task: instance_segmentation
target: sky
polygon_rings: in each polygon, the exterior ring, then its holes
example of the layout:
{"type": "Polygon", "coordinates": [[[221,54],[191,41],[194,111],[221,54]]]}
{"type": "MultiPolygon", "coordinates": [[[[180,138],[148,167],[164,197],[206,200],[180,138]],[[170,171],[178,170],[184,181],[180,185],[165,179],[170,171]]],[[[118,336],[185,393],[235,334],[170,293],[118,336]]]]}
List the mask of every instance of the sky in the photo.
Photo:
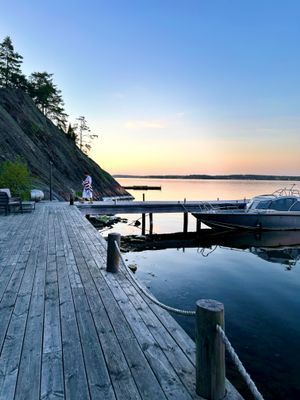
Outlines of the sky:
{"type": "Polygon", "coordinates": [[[9,2],[0,0],[0,42],[6,36],[10,36],[16,49],[24,58],[22,68],[26,76],[35,71],[46,71],[54,74],[54,81],[62,93],[71,122],[81,115],[85,116],[93,133],[100,136],[94,142],[90,155],[101,167],[114,174],[219,174],[242,173],[300,175],[300,1],[296,0],[56,0],[14,0],[9,2]]]}

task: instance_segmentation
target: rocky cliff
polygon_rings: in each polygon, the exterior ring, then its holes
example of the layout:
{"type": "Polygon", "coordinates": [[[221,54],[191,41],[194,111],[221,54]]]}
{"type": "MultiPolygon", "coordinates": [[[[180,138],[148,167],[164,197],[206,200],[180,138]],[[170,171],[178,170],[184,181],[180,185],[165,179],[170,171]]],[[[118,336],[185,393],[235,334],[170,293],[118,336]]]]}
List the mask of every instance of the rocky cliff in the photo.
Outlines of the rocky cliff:
{"type": "Polygon", "coordinates": [[[93,179],[94,192],[98,194],[98,198],[104,196],[120,196],[129,194],[106,172],[102,169],[92,160],[78,149],[74,142],[70,139],[39,111],[30,97],[20,90],[6,89],[0,89],[0,161],[9,160],[14,160],[16,156],[20,156],[27,161],[30,170],[33,177],[34,187],[43,190],[47,198],[49,191],[50,160],[53,162],[52,170],[53,194],[57,199],[68,199],[70,190],[81,191],[81,183],[84,177],[84,172],[88,171],[93,179]]]}

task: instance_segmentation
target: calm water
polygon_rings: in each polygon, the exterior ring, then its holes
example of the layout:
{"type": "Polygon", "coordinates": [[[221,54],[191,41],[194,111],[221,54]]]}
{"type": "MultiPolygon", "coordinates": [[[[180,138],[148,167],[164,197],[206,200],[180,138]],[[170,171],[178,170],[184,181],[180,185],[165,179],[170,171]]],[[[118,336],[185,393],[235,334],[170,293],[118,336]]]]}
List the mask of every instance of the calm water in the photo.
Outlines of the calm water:
{"type": "MultiPolygon", "coordinates": [[[[300,255],[300,232],[255,235],[251,234],[226,235],[220,239],[214,239],[209,247],[177,248],[126,253],[126,257],[129,263],[138,264],[137,277],[148,286],[158,299],[170,305],[181,308],[194,309],[196,300],[203,298],[212,298],[224,303],[225,309],[226,332],[241,359],[266,399],[300,399],[300,267],[298,259],[300,255]]],[[[118,179],[122,185],[138,184],[161,185],[162,191],[145,191],[146,200],[186,200],[240,199],[271,192],[283,186],[290,186],[289,182],[225,181],[206,181],[118,179]]],[[[178,232],[182,231],[183,219],[181,214],[154,214],[154,233],[178,232]]],[[[111,230],[125,235],[132,234],[140,234],[140,229],[129,224],[140,217],[140,215],[127,215],[128,224],[118,224],[111,230]]],[[[192,338],[194,338],[194,319],[186,317],[175,317],[192,338]]],[[[229,365],[227,376],[239,387],[239,377],[229,365]]],[[[189,222],[189,231],[195,231],[195,219],[191,216],[189,222]]],[[[143,192],[131,191],[137,200],[141,200],[143,192]]]]}

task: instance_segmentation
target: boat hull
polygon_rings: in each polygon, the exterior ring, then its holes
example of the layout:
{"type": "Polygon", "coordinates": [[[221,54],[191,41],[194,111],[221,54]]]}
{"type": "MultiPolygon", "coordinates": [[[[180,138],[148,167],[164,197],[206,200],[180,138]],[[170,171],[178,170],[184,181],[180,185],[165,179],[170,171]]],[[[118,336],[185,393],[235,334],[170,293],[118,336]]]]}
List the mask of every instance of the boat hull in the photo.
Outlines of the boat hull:
{"type": "Polygon", "coordinates": [[[216,228],[258,230],[300,230],[300,212],[290,213],[292,212],[268,213],[253,213],[241,212],[237,213],[223,212],[204,212],[202,213],[193,213],[194,216],[209,227],[216,228]]]}

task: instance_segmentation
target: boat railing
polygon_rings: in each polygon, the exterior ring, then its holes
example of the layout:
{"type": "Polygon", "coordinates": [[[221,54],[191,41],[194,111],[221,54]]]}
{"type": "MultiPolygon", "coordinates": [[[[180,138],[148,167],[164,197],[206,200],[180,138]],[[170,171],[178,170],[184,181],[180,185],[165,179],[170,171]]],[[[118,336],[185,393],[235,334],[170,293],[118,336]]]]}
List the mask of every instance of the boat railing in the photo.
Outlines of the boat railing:
{"type": "Polygon", "coordinates": [[[205,212],[216,210],[215,209],[212,205],[211,203],[205,202],[201,202],[198,206],[200,210],[200,212],[206,211],[205,212]]]}
{"type": "Polygon", "coordinates": [[[295,188],[296,184],[293,184],[290,188],[284,187],[285,188],[280,188],[273,192],[272,194],[276,196],[300,196],[300,190],[297,188],[295,188]]]}

